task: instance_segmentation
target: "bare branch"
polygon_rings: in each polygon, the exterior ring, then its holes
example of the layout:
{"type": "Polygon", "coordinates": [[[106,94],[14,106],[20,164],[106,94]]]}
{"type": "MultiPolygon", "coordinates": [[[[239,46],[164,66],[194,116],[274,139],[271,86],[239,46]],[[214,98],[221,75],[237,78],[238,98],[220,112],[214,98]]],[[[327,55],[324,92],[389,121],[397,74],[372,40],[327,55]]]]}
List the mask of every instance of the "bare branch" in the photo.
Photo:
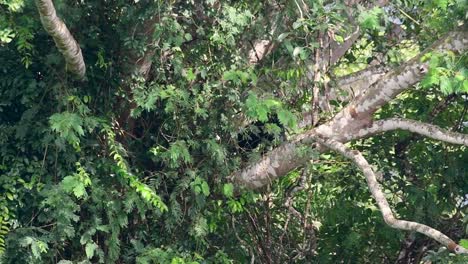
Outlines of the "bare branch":
{"type": "Polygon", "coordinates": [[[321,77],[322,70],[324,70],[324,67],[320,67],[320,63],[321,53],[323,45],[323,33],[319,31],[317,41],[318,39],[319,46],[315,51],[315,62],[311,70],[308,70],[313,72],[312,97],[312,105],[311,109],[312,113],[312,126],[315,127],[319,120],[319,93],[320,89],[319,84],[321,77]]]}
{"type": "Polygon", "coordinates": [[[35,0],[39,12],[41,21],[44,28],[52,37],[57,47],[64,57],[67,65],[67,70],[75,74],[80,78],[84,78],[86,69],[81,50],[79,45],[63,22],[57,15],[53,2],[50,0],[35,0]]]}
{"type": "Polygon", "coordinates": [[[368,87],[372,85],[380,79],[389,69],[389,68],[383,65],[375,65],[366,68],[360,71],[338,78],[336,85],[338,89],[347,92],[350,97],[353,98],[358,96],[365,91],[368,87]]]}
{"type": "Polygon", "coordinates": [[[350,35],[346,37],[344,42],[343,43],[339,43],[336,41],[331,41],[331,43],[329,43],[329,48],[324,52],[329,54],[327,55],[329,56],[324,56],[322,63],[323,63],[327,64],[323,67],[327,68],[335,64],[339,59],[343,57],[346,53],[354,44],[357,40],[361,34],[360,28],[356,26],[355,30],[350,35]]]}
{"type": "MultiPolygon", "coordinates": [[[[322,57],[321,63],[323,68],[327,68],[333,65],[339,61],[354,44],[358,39],[362,32],[361,31],[355,20],[356,15],[349,11],[354,9],[347,9],[345,11],[348,17],[348,22],[354,25],[353,32],[346,37],[342,43],[338,42],[331,38],[329,38],[327,43],[324,46],[328,48],[323,51],[327,55],[322,57]]],[[[370,9],[374,7],[382,7],[388,5],[389,0],[382,0],[380,1],[371,1],[366,3],[365,1],[349,1],[344,5],[351,6],[357,4],[364,4],[367,9],[370,9]]]]}
{"type": "Polygon", "coordinates": [[[442,141],[454,144],[458,144],[468,146],[468,135],[465,134],[448,131],[439,127],[435,125],[430,124],[408,119],[398,118],[392,118],[388,119],[380,120],[374,122],[371,127],[364,129],[360,130],[353,138],[348,138],[351,140],[358,138],[367,137],[374,134],[400,129],[405,130],[425,136],[433,139],[442,141]]]}
{"type": "Polygon", "coordinates": [[[263,39],[261,40],[257,40],[253,43],[252,44],[252,48],[249,52],[248,57],[249,64],[253,65],[258,63],[264,59],[274,48],[275,47],[274,42],[273,40],[267,40],[263,39]]]}
{"type": "Polygon", "coordinates": [[[325,138],[317,137],[317,141],[328,148],[341,154],[351,160],[362,170],[367,182],[369,188],[373,196],[374,197],[386,223],[390,226],[397,229],[411,231],[415,231],[425,235],[437,241],[448,248],[450,250],[458,254],[468,254],[468,250],[457,244],[451,239],[439,231],[426,225],[415,222],[397,219],[394,215],[385,196],[381,186],[378,182],[375,174],[371,166],[359,151],[349,149],[344,144],[334,140],[325,138]]]}
{"type": "Polygon", "coordinates": [[[259,63],[273,51],[278,46],[275,40],[280,30],[281,24],[289,25],[293,22],[286,18],[282,14],[284,10],[273,1],[267,5],[267,23],[270,23],[268,33],[265,39],[260,38],[250,42],[251,48],[248,52],[248,60],[250,65],[254,65],[259,63]]]}
{"type": "Polygon", "coordinates": [[[294,208],[293,204],[293,200],[294,196],[297,192],[302,191],[305,187],[306,182],[307,180],[307,176],[305,172],[303,171],[300,178],[298,185],[293,188],[288,194],[285,203],[284,203],[287,209],[288,207],[289,212],[293,215],[300,221],[304,221],[306,220],[303,215],[294,208]]]}
{"type": "Polygon", "coordinates": [[[299,135],[294,139],[281,145],[270,152],[259,161],[250,165],[242,170],[236,172],[230,176],[231,179],[249,188],[253,189],[262,187],[270,183],[275,179],[286,174],[292,170],[300,166],[311,158],[306,156],[300,151],[300,146],[309,145],[313,142],[313,134],[316,132],[312,131],[299,135]]]}

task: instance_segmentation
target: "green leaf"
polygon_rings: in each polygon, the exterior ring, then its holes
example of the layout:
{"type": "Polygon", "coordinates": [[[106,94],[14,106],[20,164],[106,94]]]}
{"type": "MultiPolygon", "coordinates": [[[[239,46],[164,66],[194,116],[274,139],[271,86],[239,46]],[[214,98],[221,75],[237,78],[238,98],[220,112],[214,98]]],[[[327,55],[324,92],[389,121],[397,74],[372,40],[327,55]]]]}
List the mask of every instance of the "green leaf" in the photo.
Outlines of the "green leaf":
{"type": "Polygon", "coordinates": [[[463,92],[468,92],[468,80],[464,80],[463,83],[462,93],[463,92]]]}
{"type": "Polygon", "coordinates": [[[85,187],[84,183],[80,181],[77,177],[73,176],[67,176],[62,180],[61,185],[65,192],[70,193],[72,192],[75,196],[75,197],[79,198],[83,197],[86,193],[85,187]]]}
{"type": "Polygon", "coordinates": [[[281,105],[282,105],[280,101],[273,99],[265,99],[263,102],[268,108],[269,109],[276,107],[281,107],[281,105]]]}
{"type": "Polygon", "coordinates": [[[78,198],[80,198],[84,196],[86,192],[84,184],[82,182],[78,182],[78,184],[76,184],[76,185],[73,189],[73,191],[74,195],[78,198]]]}
{"type": "Polygon", "coordinates": [[[51,116],[49,119],[50,124],[53,131],[59,133],[60,136],[65,139],[71,144],[78,144],[79,140],[78,136],[84,136],[83,124],[83,120],[80,116],[75,113],[64,112],[62,113],[57,113],[51,116]]]}
{"type": "Polygon", "coordinates": [[[297,121],[295,116],[289,111],[282,109],[277,112],[278,118],[281,124],[286,127],[293,129],[295,129],[297,125],[297,121]]]}
{"type": "Polygon", "coordinates": [[[468,239],[461,239],[459,243],[462,247],[467,248],[468,248],[468,239]]]}
{"type": "Polygon", "coordinates": [[[343,43],[344,42],[344,38],[343,37],[339,35],[335,35],[334,37],[337,42],[339,43],[343,43]]]}
{"type": "Polygon", "coordinates": [[[302,26],[303,24],[303,22],[304,20],[299,19],[297,20],[293,23],[293,29],[296,29],[302,26]]]}
{"type": "Polygon", "coordinates": [[[421,82],[421,86],[424,88],[429,88],[433,86],[434,85],[438,84],[440,80],[439,75],[435,73],[435,70],[430,70],[429,72],[424,78],[421,82]]]}
{"type": "Polygon", "coordinates": [[[453,92],[453,88],[451,80],[447,77],[446,76],[442,76],[440,79],[440,88],[443,93],[447,95],[453,92]]]}
{"type": "Polygon", "coordinates": [[[223,193],[226,197],[230,198],[234,195],[233,194],[234,187],[232,183],[228,183],[223,185],[223,193]]]}
{"type": "Polygon", "coordinates": [[[269,123],[265,124],[265,130],[267,133],[275,136],[279,136],[281,134],[282,130],[279,126],[273,123],[269,123]]]}
{"type": "Polygon", "coordinates": [[[91,259],[94,255],[95,250],[98,249],[98,245],[94,242],[90,243],[87,243],[85,249],[86,255],[88,259],[91,259]]]}
{"type": "Polygon", "coordinates": [[[369,10],[367,10],[359,14],[358,19],[359,24],[360,23],[361,27],[365,29],[376,30],[380,28],[380,17],[383,13],[383,10],[379,7],[374,7],[373,9],[369,10]]]}
{"type": "Polygon", "coordinates": [[[234,82],[239,79],[238,76],[235,71],[228,71],[224,72],[223,76],[223,80],[228,81],[234,81],[234,82]]]}
{"type": "Polygon", "coordinates": [[[429,64],[429,68],[432,69],[434,69],[440,65],[440,55],[438,54],[431,53],[429,64]]]}
{"type": "Polygon", "coordinates": [[[446,10],[448,5],[448,0],[433,0],[434,5],[439,8],[443,10],[446,10]]]}
{"type": "Polygon", "coordinates": [[[190,82],[196,79],[196,75],[194,73],[192,68],[190,68],[186,70],[186,79],[190,82]]]}
{"type": "Polygon", "coordinates": [[[12,41],[15,36],[15,32],[11,29],[9,28],[5,28],[0,30],[0,44],[4,43],[5,44],[6,44],[12,41]]]}
{"type": "Polygon", "coordinates": [[[206,196],[209,196],[210,194],[210,189],[208,183],[205,181],[204,180],[201,186],[202,193],[206,196]]]}
{"type": "Polygon", "coordinates": [[[288,32],[284,33],[281,33],[278,37],[278,42],[282,42],[284,39],[288,37],[290,33],[288,32]]]}
{"type": "Polygon", "coordinates": [[[297,57],[302,51],[303,48],[301,47],[295,47],[293,51],[293,57],[297,57]]]}
{"type": "Polygon", "coordinates": [[[246,107],[249,109],[255,109],[258,103],[257,96],[253,93],[249,93],[248,98],[246,100],[246,107]]]}
{"type": "Polygon", "coordinates": [[[76,185],[77,184],[77,180],[72,176],[65,176],[61,183],[63,189],[67,192],[71,192],[76,185]]]}
{"type": "Polygon", "coordinates": [[[258,104],[256,108],[256,117],[259,121],[264,122],[266,122],[268,120],[268,116],[269,110],[267,106],[263,104],[258,104]]]}

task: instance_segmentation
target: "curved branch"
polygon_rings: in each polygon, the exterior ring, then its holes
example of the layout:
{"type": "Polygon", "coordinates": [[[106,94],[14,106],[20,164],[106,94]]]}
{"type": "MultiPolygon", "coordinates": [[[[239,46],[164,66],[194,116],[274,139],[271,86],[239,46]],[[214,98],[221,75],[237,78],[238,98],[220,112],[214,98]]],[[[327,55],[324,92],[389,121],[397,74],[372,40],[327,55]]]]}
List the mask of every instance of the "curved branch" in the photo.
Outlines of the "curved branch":
{"type": "Polygon", "coordinates": [[[371,127],[360,130],[354,137],[347,139],[351,140],[359,138],[367,137],[371,135],[388,131],[397,130],[405,130],[425,136],[433,139],[442,141],[454,144],[458,144],[468,146],[468,135],[460,133],[452,132],[441,128],[435,125],[413,120],[401,118],[391,118],[389,119],[379,120],[374,122],[371,127]]]}
{"type": "Polygon", "coordinates": [[[35,0],[39,12],[41,21],[44,28],[53,39],[57,47],[64,57],[67,65],[67,69],[82,79],[85,75],[86,69],[81,50],[79,45],[63,22],[57,15],[53,2],[50,0],[35,0]]]}
{"type": "Polygon", "coordinates": [[[425,235],[437,241],[448,248],[450,250],[458,254],[468,254],[468,250],[457,244],[451,239],[439,231],[426,225],[415,222],[397,219],[394,215],[385,196],[381,186],[377,180],[376,176],[371,166],[359,151],[349,149],[344,144],[334,140],[318,137],[315,139],[321,144],[336,152],[341,154],[351,160],[362,170],[367,182],[369,188],[376,201],[386,223],[390,226],[397,229],[411,231],[415,231],[425,235]]]}

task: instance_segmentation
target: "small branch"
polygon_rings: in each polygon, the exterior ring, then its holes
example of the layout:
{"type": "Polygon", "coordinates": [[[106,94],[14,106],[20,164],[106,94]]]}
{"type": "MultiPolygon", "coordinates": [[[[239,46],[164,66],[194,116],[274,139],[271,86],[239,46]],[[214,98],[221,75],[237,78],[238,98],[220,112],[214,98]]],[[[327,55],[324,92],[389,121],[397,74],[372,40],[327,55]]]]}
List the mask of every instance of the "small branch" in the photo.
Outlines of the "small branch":
{"type": "Polygon", "coordinates": [[[364,69],[345,76],[339,77],[336,82],[336,88],[346,92],[349,95],[345,96],[341,96],[340,101],[346,101],[345,97],[349,97],[353,98],[351,94],[354,94],[354,97],[358,96],[363,93],[364,93],[367,88],[379,80],[385,73],[389,71],[389,68],[384,65],[380,64],[378,65],[370,66],[364,69]]]}
{"type": "Polygon", "coordinates": [[[297,1],[298,0],[295,0],[295,2],[299,11],[300,15],[300,19],[304,19],[304,17],[301,6],[299,4],[297,1]]]}
{"type": "Polygon", "coordinates": [[[57,47],[64,57],[67,66],[67,70],[75,74],[82,79],[85,75],[86,69],[80,46],[61,19],[57,15],[53,2],[50,0],[36,0],[36,5],[39,12],[41,21],[44,28],[53,39],[57,47]]]}
{"type": "Polygon", "coordinates": [[[455,144],[463,145],[468,147],[468,135],[460,133],[452,132],[441,128],[435,125],[430,124],[408,119],[398,118],[392,118],[388,119],[380,120],[374,122],[371,127],[364,129],[360,131],[356,134],[356,138],[360,138],[369,136],[375,134],[399,129],[408,131],[422,135],[433,139],[455,144]]]}
{"type": "Polygon", "coordinates": [[[321,56],[321,50],[323,46],[323,35],[320,31],[318,34],[318,39],[319,45],[320,46],[315,49],[315,63],[312,70],[313,70],[313,76],[312,99],[312,110],[311,108],[312,116],[312,126],[315,127],[319,120],[319,84],[321,77],[321,68],[319,64],[321,56]]]}
{"type": "Polygon", "coordinates": [[[371,166],[359,151],[349,149],[344,144],[334,140],[318,137],[315,139],[321,144],[336,152],[341,154],[351,160],[362,170],[367,182],[369,188],[381,212],[386,223],[390,226],[397,229],[411,231],[415,231],[425,235],[437,241],[448,248],[450,250],[458,254],[468,254],[468,250],[457,244],[451,239],[439,231],[426,225],[415,222],[397,219],[394,215],[385,196],[381,186],[378,182],[375,174],[371,166]]]}
{"type": "Polygon", "coordinates": [[[293,204],[293,200],[294,196],[297,192],[302,191],[305,187],[306,182],[307,178],[305,173],[303,172],[300,178],[298,185],[293,188],[289,193],[286,199],[285,203],[285,207],[288,208],[289,212],[297,218],[298,220],[303,222],[305,220],[303,215],[294,208],[293,204]]]}
{"type": "Polygon", "coordinates": [[[421,26],[421,24],[408,14],[403,10],[401,8],[397,7],[397,8],[401,13],[412,21],[419,26],[421,26]]]}
{"type": "Polygon", "coordinates": [[[339,59],[343,57],[346,53],[354,44],[358,39],[361,34],[360,28],[357,25],[355,29],[350,35],[346,37],[343,43],[339,43],[336,41],[331,41],[331,43],[329,43],[329,56],[325,56],[327,57],[325,61],[322,61],[322,63],[326,63],[327,68],[333,65],[338,62],[339,59]]]}
{"type": "Polygon", "coordinates": [[[234,233],[237,239],[240,243],[246,249],[252,254],[252,258],[254,259],[254,256],[253,249],[250,248],[247,242],[240,237],[237,231],[237,229],[235,223],[235,217],[233,216],[231,216],[231,222],[234,233]]]}
{"type": "Polygon", "coordinates": [[[264,39],[260,38],[253,41],[249,41],[251,48],[248,52],[248,60],[250,65],[256,65],[261,63],[273,50],[277,48],[277,44],[275,40],[279,32],[280,28],[282,28],[282,23],[290,24],[292,21],[284,21],[284,16],[282,16],[283,8],[279,7],[275,7],[272,3],[267,8],[267,21],[270,21],[268,36],[264,39]]]}

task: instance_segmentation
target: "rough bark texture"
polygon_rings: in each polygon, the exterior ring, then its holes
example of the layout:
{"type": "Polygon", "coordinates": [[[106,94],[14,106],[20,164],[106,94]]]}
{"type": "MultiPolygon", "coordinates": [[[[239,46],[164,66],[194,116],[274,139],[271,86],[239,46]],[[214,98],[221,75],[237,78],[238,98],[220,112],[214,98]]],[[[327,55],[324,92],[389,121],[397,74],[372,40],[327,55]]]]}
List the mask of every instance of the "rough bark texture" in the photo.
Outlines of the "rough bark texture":
{"type": "Polygon", "coordinates": [[[85,65],[81,50],[79,45],[63,22],[57,15],[53,2],[50,0],[35,0],[39,12],[41,21],[44,28],[53,39],[57,47],[64,57],[67,66],[67,70],[71,72],[80,78],[84,78],[86,71],[85,65]]]}
{"type": "Polygon", "coordinates": [[[447,50],[458,52],[465,50],[468,45],[468,33],[465,31],[456,31],[448,34],[443,38],[432,45],[420,54],[398,68],[385,74],[381,79],[360,93],[360,95],[350,102],[348,106],[339,113],[328,123],[318,128],[318,130],[321,134],[330,136],[341,142],[353,137],[360,130],[372,125],[372,114],[388,102],[395,98],[398,94],[411,87],[422,79],[427,69],[427,63],[421,61],[422,56],[432,51],[447,50]]]}
{"type": "Polygon", "coordinates": [[[233,174],[232,178],[236,181],[251,188],[258,188],[264,186],[273,180],[284,175],[293,169],[303,164],[307,161],[307,157],[302,157],[299,148],[304,143],[309,144],[314,142],[313,137],[316,134],[342,142],[346,142],[352,139],[356,139],[361,130],[365,130],[372,126],[372,114],[382,106],[394,98],[404,90],[409,88],[422,79],[423,75],[419,68],[427,66],[419,60],[425,54],[434,50],[449,50],[461,52],[468,46],[468,39],[467,32],[463,31],[459,31],[450,33],[427,49],[418,56],[404,64],[400,67],[386,74],[378,81],[366,89],[361,96],[356,98],[330,121],[316,128],[297,136],[288,142],[268,153],[258,162],[250,165],[250,166],[233,174]]]}
{"type": "Polygon", "coordinates": [[[364,93],[367,88],[377,82],[381,78],[385,75],[389,68],[381,65],[375,65],[354,73],[338,78],[334,87],[330,90],[329,99],[332,100],[338,100],[342,102],[348,102],[359,96],[364,93]]]}
{"type": "MultiPolygon", "coordinates": [[[[468,145],[468,136],[461,134],[446,131],[436,126],[415,121],[396,118],[377,121],[374,124],[372,114],[385,104],[393,99],[400,93],[420,81],[427,69],[427,64],[420,61],[423,55],[436,50],[450,50],[458,52],[464,51],[468,45],[467,31],[458,31],[450,33],[442,39],[438,41],[415,58],[409,61],[400,67],[383,75],[380,80],[370,82],[367,87],[361,83],[359,95],[352,100],[349,105],[337,114],[331,121],[297,136],[292,140],[268,153],[259,161],[231,176],[234,180],[250,188],[259,188],[268,184],[273,180],[286,174],[293,169],[302,165],[312,157],[304,156],[304,152],[299,151],[301,146],[314,144],[319,151],[325,146],[339,153],[352,160],[364,173],[370,190],[378,205],[387,224],[394,228],[422,233],[444,245],[450,250],[460,254],[467,254],[468,250],[458,245],[451,239],[439,231],[423,224],[398,219],[394,216],[372,169],[360,152],[349,149],[343,144],[351,140],[369,136],[373,134],[392,130],[401,129],[417,133],[435,139],[455,144],[468,145]]],[[[376,76],[382,76],[379,72],[376,76]]],[[[373,76],[372,71],[368,71],[373,76]]]]}

